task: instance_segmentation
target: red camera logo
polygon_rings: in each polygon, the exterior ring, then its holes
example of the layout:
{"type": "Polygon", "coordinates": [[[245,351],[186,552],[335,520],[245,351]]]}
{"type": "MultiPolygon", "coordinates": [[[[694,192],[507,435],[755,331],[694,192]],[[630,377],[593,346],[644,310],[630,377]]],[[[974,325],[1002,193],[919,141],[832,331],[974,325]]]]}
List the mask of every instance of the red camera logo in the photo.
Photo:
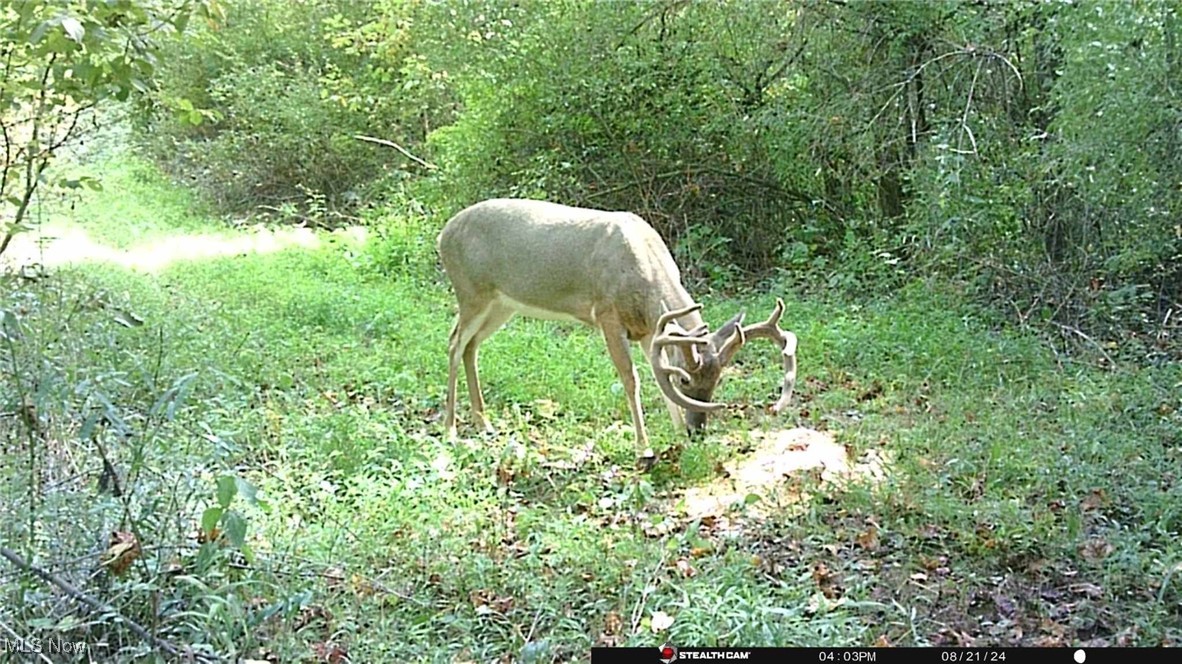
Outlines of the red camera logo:
{"type": "Polygon", "coordinates": [[[659,661],[663,664],[671,664],[677,660],[678,649],[670,643],[667,642],[660,647],[660,657],[659,661]]]}

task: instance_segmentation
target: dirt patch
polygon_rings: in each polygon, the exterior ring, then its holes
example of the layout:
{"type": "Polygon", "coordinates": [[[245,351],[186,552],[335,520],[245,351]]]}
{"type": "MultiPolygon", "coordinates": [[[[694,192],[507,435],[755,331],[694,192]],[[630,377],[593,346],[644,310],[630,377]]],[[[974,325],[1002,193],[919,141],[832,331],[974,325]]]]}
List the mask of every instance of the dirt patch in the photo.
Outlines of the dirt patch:
{"type": "Polygon", "coordinates": [[[823,482],[836,483],[859,477],[876,481],[885,477],[888,459],[877,451],[861,460],[851,462],[847,449],[836,441],[831,433],[798,427],[790,429],[752,432],[751,437],[754,448],[751,453],[724,464],[722,476],[706,484],[689,488],[685,494],[683,504],[684,516],[691,520],[722,516],[736,506],[747,506],[745,517],[759,519],[771,513],[779,514],[807,497],[799,488],[785,480],[806,472],[819,472],[823,482]]]}

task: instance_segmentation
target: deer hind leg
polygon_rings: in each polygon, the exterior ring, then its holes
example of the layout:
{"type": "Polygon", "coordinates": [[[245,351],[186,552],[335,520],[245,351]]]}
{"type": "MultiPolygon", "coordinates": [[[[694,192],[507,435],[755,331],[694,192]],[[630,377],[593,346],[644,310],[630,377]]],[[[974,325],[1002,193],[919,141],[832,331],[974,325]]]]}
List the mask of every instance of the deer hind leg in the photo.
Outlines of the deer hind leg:
{"type": "Polygon", "coordinates": [[[485,316],[480,327],[467,344],[463,351],[463,359],[473,418],[476,424],[482,427],[487,434],[496,433],[484,413],[485,406],[478,376],[478,346],[507,322],[515,314],[514,310],[504,305],[494,302],[485,316]]]}
{"type": "MultiPolygon", "coordinates": [[[[444,425],[449,439],[454,440],[456,436],[456,406],[458,371],[463,357],[471,341],[483,325],[493,304],[490,300],[479,305],[467,303],[461,299],[458,313],[449,336],[449,369],[445,408],[444,425]]],[[[469,384],[471,385],[473,369],[466,368],[469,384]]]]}
{"type": "Polygon", "coordinates": [[[638,376],[631,359],[630,344],[625,330],[621,324],[612,318],[604,316],[599,321],[607,345],[610,356],[621,380],[628,402],[636,434],[636,446],[642,459],[648,459],[653,456],[650,448],[641,405],[638,376]]]}

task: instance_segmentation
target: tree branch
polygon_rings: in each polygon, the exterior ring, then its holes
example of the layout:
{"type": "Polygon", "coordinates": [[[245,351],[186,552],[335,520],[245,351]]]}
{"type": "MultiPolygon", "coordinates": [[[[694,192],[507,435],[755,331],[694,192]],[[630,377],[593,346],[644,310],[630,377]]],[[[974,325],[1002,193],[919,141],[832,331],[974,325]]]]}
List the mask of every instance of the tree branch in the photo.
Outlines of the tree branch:
{"type": "MultiPolygon", "coordinates": [[[[11,564],[25,572],[30,573],[62,590],[69,596],[96,611],[114,615],[134,633],[140,638],[150,643],[157,649],[175,658],[181,658],[181,653],[175,645],[150,633],[147,629],[123,615],[112,606],[91,597],[57,575],[33,565],[22,558],[18,554],[4,546],[0,546],[0,556],[8,560],[11,564]]],[[[204,661],[217,661],[217,659],[198,653],[191,653],[198,659],[204,661]]]]}
{"type": "Polygon", "coordinates": [[[354,135],[355,139],[376,144],[395,149],[409,159],[429,170],[437,170],[437,166],[416,156],[403,147],[393,141],[361,135],[354,135]]]}

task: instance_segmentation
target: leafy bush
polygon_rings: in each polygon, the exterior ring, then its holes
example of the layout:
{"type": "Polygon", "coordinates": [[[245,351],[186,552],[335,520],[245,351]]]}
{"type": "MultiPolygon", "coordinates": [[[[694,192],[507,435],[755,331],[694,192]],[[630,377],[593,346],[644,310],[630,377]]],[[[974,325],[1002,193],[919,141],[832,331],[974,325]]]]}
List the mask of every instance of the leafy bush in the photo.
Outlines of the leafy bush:
{"type": "Polygon", "coordinates": [[[391,171],[399,162],[394,151],[355,140],[356,134],[399,139],[418,114],[392,102],[402,55],[387,44],[375,45],[372,53],[357,46],[374,41],[371,3],[249,0],[230,7],[224,25],[208,26],[190,39],[173,41],[163,59],[155,102],[138,116],[141,141],[152,156],[178,178],[198,185],[223,211],[277,212],[315,223],[332,222],[372,199],[367,186],[391,171]]]}
{"type": "Polygon", "coordinates": [[[1151,345],[1166,337],[1182,286],[1177,151],[1182,112],[1178,96],[1177,10],[1171,3],[931,3],[619,2],[607,13],[597,1],[298,3],[250,0],[232,12],[225,27],[179,43],[163,65],[160,100],[178,113],[158,117],[150,141],[178,174],[194,178],[231,210],[275,206],[313,216],[366,201],[415,201],[436,224],[477,199],[503,195],[553,198],[567,203],[637,211],[667,237],[692,280],[717,283],[784,272],[806,282],[857,291],[930,275],[961,283],[970,295],[994,303],[1024,323],[1056,324],[1115,338],[1124,329],[1151,345]],[[357,132],[392,139],[417,158],[351,140],[357,132]]]}
{"type": "Polygon", "coordinates": [[[246,619],[246,588],[260,578],[241,569],[241,561],[250,559],[247,512],[263,507],[250,484],[237,475],[233,464],[238,452],[218,417],[216,386],[202,379],[201,368],[176,362],[168,350],[179,343],[172,330],[151,331],[126,299],[73,277],[59,277],[32,284],[7,277],[0,279],[0,343],[0,444],[4,474],[0,544],[5,556],[4,622],[17,628],[21,637],[48,650],[50,640],[70,644],[71,661],[133,661],[156,651],[176,655],[182,644],[201,654],[235,649],[246,619]]]}

